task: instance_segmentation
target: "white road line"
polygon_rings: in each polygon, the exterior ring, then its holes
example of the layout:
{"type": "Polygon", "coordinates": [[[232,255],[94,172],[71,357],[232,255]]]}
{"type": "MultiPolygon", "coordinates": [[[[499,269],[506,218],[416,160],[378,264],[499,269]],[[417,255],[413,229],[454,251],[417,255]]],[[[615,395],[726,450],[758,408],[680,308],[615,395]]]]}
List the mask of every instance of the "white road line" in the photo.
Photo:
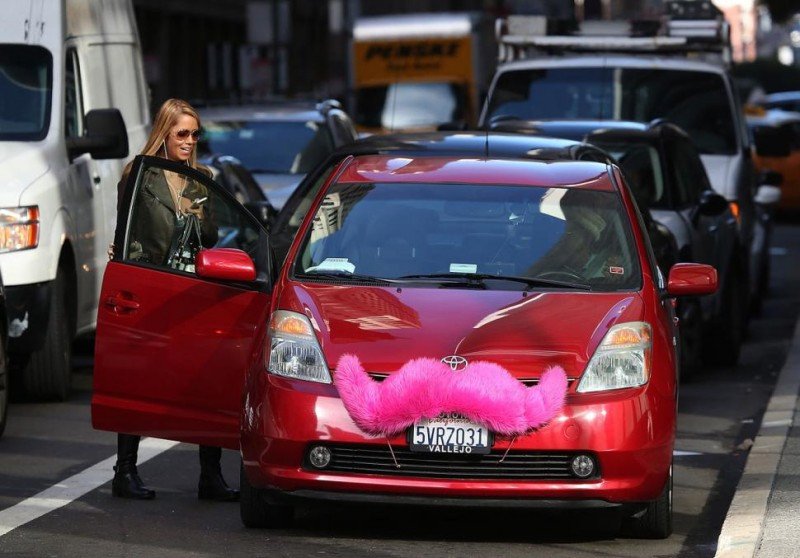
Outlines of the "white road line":
{"type": "MultiPolygon", "coordinates": [[[[68,504],[109,481],[113,475],[113,466],[116,460],[116,456],[112,456],[74,475],[11,507],[0,511],[0,537],[19,527],[44,515],[68,504]]],[[[138,464],[143,463],[175,446],[180,442],[151,438],[143,438],[140,444],[138,455],[138,464]]]]}
{"type": "Polygon", "coordinates": [[[686,456],[692,456],[705,455],[701,452],[690,451],[680,450],[674,450],[673,452],[673,456],[679,456],[677,457],[686,456]]]}

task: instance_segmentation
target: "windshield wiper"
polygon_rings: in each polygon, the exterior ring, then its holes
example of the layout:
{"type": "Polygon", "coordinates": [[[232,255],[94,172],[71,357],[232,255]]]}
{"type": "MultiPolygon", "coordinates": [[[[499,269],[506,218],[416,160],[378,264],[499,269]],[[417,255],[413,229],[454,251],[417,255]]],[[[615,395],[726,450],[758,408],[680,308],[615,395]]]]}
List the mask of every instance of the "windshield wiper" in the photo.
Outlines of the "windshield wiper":
{"type": "Polygon", "coordinates": [[[591,291],[591,285],[584,283],[577,283],[532,277],[505,275],[498,275],[483,273],[435,273],[433,274],[423,274],[402,276],[397,279],[440,278],[451,278],[455,279],[460,278],[475,284],[485,285],[485,280],[490,280],[511,281],[527,285],[526,291],[530,290],[535,287],[551,287],[591,291]]]}
{"type": "Polygon", "coordinates": [[[298,275],[301,275],[307,277],[338,280],[345,279],[355,281],[390,284],[401,282],[396,280],[368,275],[355,273],[351,273],[346,271],[327,270],[318,272],[314,270],[310,270],[298,275]]]}

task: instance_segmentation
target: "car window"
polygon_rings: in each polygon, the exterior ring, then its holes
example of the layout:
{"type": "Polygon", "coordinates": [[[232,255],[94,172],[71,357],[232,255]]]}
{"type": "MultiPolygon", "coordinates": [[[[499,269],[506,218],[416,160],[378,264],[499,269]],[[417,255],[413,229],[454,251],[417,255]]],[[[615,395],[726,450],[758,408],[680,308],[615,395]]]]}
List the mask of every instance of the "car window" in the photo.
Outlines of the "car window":
{"type": "Polygon", "coordinates": [[[603,119],[648,122],[657,118],[666,118],[683,128],[695,142],[702,153],[717,154],[733,154],[737,152],[735,120],[732,110],[732,102],[723,77],[711,72],[659,69],[576,67],[509,71],[499,75],[488,106],[487,119],[504,115],[530,120],[549,119],[603,119]]]}
{"type": "Polygon", "coordinates": [[[668,206],[669,201],[666,194],[664,170],[662,165],[659,151],[655,146],[642,142],[622,143],[597,141],[593,139],[593,143],[611,154],[618,162],[627,183],[638,205],[645,208],[658,208],[668,206]]]}
{"type": "Polygon", "coordinates": [[[77,51],[71,47],[66,54],[65,76],[64,119],[64,133],[66,138],[76,138],[83,135],[83,101],[77,51]]]}
{"type": "Polygon", "coordinates": [[[675,185],[675,203],[677,207],[684,207],[691,204],[696,204],[701,192],[709,188],[707,177],[696,153],[688,142],[677,140],[668,141],[671,163],[670,167],[675,185]]]}
{"type": "Polygon", "coordinates": [[[322,161],[334,148],[330,132],[325,123],[314,121],[203,121],[204,135],[200,149],[204,153],[220,154],[234,156],[251,172],[258,173],[305,174],[322,161]]]}
{"type": "Polygon", "coordinates": [[[169,171],[159,163],[145,162],[136,177],[127,224],[122,260],[187,273],[194,273],[195,256],[199,250],[206,248],[236,248],[247,252],[256,263],[264,261],[261,247],[265,239],[264,233],[244,208],[223,192],[223,188],[201,175],[184,171],[177,165],[172,165],[169,171]],[[186,211],[194,205],[196,215],[188,215],[186,211]],[[175,211],[178,205],[182,211],[175,211]]]}
{"type": "MultiPolygon", "coordinates": [[[[638,257],[627,216],[616,193],[575,189],[463,184],[336,184],[328,190],[304,238],[293,268],[295,276],[303,280],[312,280],[327,273],[347,273],[398,279],[411,275],[452,274],[481,274],[525,277],[590,285],[593,290],[616,290],[637,288],[641,277],[638,257]]],[[[498,288],[523,289],[526,284],[502,282],[498,288]]]]}

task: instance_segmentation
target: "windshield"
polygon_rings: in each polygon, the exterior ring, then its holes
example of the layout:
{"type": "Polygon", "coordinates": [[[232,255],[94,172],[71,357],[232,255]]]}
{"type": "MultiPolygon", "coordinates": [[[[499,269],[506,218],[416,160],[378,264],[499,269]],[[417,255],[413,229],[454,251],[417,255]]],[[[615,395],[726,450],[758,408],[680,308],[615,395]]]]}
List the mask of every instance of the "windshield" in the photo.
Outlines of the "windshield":
{"type": "Polygon", "coordinates": [[[422,128],[434,128],[440,124],[463,120],[466,91],[463,86],[453,83],[400,83],[387,86],[369,87],[357,90],[356,113],[356,122],[365,127],[395,130],[422,128]]]}
{"type": "Polygon", "coordinates": [[[730,99],[722,77],[711,72],[623,68],[578,67],[566,68],[508,71],[500,75],[491,98],[487,115],[487,123],[493,117],[504,115],[529,120],[552,119],[602,119],[647,122],[657,118],[665,118],[681,127],[692,137],[701,153],[712,154],[736,154],[736,140],[730,99]]]}
{"type": "Polygon", "coordinates": [[[48,50],[39,46],[16,45],[0,45],[0,140],[37,141],[45,138],[49,128],[52,81],[52,57],[48,50]]]}
{"type": "Polygon", "coordinates": [[[204,133],[200,151],[206,153],[230,155],[236,158],[251,172],[264,172],[286,174],[305,174],[325,158],[333,149],[333,142],[327,126],[323,123],[312,121],[203,121],[204,133]]]}
{"type": "Polygon", "coordinates": [[[616,193],[578,189],[464,184],[345,184],[333,185],[323,200],[304,239],[293,268],[295,277],[302,280],[364,281],[377,278],[414,284],[414,279],[426,278],[442,287],[454,285],[448,278],[465,279],[483,276],[481,287],[524,290],[549,282],[594,290],[624,290],[638,288],[641,279],[638,256],[626,216],[616,193]],[[540,279],[542,284],[524,282],[525,278],[540,279]],[[491,277],[505,277],[513,280],[491,281],[491,277]]]}

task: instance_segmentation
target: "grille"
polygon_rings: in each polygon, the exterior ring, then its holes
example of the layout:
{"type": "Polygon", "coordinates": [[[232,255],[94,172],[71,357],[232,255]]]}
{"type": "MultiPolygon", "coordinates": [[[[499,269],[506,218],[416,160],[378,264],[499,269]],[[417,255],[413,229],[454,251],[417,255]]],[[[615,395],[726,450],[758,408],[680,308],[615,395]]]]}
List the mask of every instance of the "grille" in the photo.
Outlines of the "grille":
{"type": "MultiPolygon", "coordinates": [[[[379,382],[381,382],[390,376],[389,374],[380,372],[369,372],[370,377],[379,382]]],[[[522,383],[527,387],[538,385],[539,381],[539,378],[524,378],[518,380],[522,383]]],[[[575,380],[574,378],[568,378],[568,387],[571,387],[575,380]]]]}
{"type": "MultiPolygon", "coordinates": [[[[500,462],[506,450],[500,450],[482,455],[443,454],[411,452],[407,447],[392,447],[400,468],[396,467],[388,446],[342,445],[329,445],[332,455],[331,464],[323,470],[327,472],[335,472],[417,477],[460,479],[535,480],[578,480],[571,472],[569,463],[574,454],[568,453],[521,452],[509,451],[504,460],[500,462]]],[[[320,471],[306,463],[305,468],[320,471]]]]}

